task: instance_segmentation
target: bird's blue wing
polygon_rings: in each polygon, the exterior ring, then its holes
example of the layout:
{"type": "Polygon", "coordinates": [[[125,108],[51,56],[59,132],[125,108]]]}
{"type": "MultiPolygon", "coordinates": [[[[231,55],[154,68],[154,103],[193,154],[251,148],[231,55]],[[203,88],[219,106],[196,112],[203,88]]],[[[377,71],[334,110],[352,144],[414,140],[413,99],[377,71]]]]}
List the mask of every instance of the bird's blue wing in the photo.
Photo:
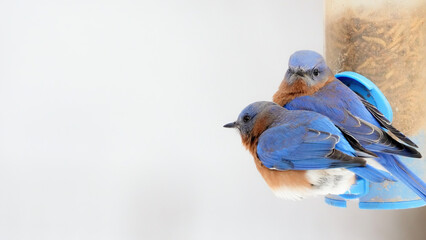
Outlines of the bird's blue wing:
{"type": "Polygon", "coordinates": [[[344,110],[345,116],[344,124],[343,128],[359,141],[364,146],[371,151],[387,153],[394,154],[411,157],[420,157],[420,153],[412,147],[403,144],[396,140],[392,137],[386,132],[382,129],[354,115],[350,112],[348,110],[344,110]]]}
{"type": "Polygon", "coordinates": [[[347,155],[335,148],[340,139],[339,136],[324,131],[320,131],[306,126],[297,125],[297,123],[291,123],[271,128],[267,130],[260,136],[257,148],[257,154],[263,165],[270,169],[285,170],[300,170],[321,169],[347,167],[364,166],[365,162],[363,159],[347,155]]]}
{"type": "Polygon", "coordinates": [[[376,152],[381,152],[411,157],[421,157],[420,153],[416,150],[397,141],[381,128],[380,125],[367,109],[357,95],[339,81],[336,81],[326,86],[324,91],[320,91],[310,96],[304,96],[296,98],[284,106],[290,110],[308,110],[320,113],[330,118],[332,122],[343,129],[349,134],[356,138],[360,142],[362,146],[371,151],[376,152]]]}
{"type": "Polygon", "coordinates": [[[360,97],[359,98],[364,105],[365,107],[374,117],[380,124],[382,127],[388,130],[393,134],[399,139],[409,145],[415,147],[419,147],[401,132],[399,130],[392,126],[391,122],[373,105],[366,100],[360,97]]]}

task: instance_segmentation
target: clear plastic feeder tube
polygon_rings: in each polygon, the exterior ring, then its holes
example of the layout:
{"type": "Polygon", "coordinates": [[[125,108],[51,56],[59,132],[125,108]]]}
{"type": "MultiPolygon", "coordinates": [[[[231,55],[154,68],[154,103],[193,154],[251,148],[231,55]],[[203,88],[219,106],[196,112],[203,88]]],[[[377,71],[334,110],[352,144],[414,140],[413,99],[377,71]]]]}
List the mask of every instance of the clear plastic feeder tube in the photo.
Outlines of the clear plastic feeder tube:
{"type": "MultiPolygon", "coordinates": [[[[426,125],[426,0],[381,0],[375,1],[357,0],[325,0],[325,56],[328,64],[335,73],[346,71],[352,71],[363,75],[377,85],[389,101],[393,111],[393,125],[415,141],[422,155],[426,156],[426,143],[425,139],[426,125]]],[[[360,207],[364,203],[363,208],[383,208],[385,204],[391,208],[405,208],[410,207],[410,202],[423,201],[401,183],[391,183],[387,182],[383,184],[370,184],[369,193],[360,199],[360,207]]],[[[400,157],[406,164],[424,180],[426,180],[426,162],[422,159],[412,159],[400,157]]]]}

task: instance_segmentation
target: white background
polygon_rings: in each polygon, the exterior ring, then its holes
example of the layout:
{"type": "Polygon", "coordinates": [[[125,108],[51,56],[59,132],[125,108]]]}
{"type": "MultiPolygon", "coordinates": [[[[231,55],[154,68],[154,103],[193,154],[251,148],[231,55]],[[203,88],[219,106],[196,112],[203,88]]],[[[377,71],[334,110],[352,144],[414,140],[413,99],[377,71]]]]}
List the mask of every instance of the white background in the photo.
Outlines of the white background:
{"type": "Polygon", "coordinates": [[[0,1],[0,239],[125,239],[388,239],[426,239],[426,209],[395,211],[364,211],[352,206],[348,209],[331,208],[319,198],[296,202],[276,199],[256,171],[251,155],[242,147],[237,131],[222,128],[223,124],[235,120],[241,109],[253,101],[270,100],[284,75],[289,55],[296,50],[304,49],[323,50],[323,3],[317,0],[293,1],[276,0],[272,1],[92,1],[0,1]]]}

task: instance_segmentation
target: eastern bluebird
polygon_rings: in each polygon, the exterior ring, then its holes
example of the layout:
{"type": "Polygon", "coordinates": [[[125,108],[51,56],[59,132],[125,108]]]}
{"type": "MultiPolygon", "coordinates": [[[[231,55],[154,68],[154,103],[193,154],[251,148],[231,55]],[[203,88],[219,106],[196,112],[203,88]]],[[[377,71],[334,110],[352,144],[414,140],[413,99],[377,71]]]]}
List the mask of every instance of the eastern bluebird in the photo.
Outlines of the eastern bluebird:
{"type": "Polygon", "coordinates": [[[370,167],[363,158],[359,157],[358,152],[364,157],[372,157],[369,151],[356,144],[351,144],[337,127],[326,117],[315,112],[298,110],[290,111],[272,102],[255,102],[246,107],[240,114],[235,122],[229,123],[223,126],[229,128],[238,128],[243,144],[253,156],[258,170],[268,185],[278,197],[290,199],[299,199],[311,196],[334,194],[342,194],[348,190],[355,180],[355,174],[374,182],[382,182],[386,180],[395,181],[389,173],[370,167]]]}
{"type": "Polygon", "coordinates": [[[304,50],[295,52],[290,58],[289,63],[289,67],[281,84],[278,90],[273,97],[274,102],[290,110],[310,110],[327,116],[342,131],[343,135],[355,138],[364,148],[377,154],[376,160],[392,174],[410,188],[426,202],[426,184],[401,162],[396,155],[417,158],[421,158],[421,154],[412,147],[417,147],[413,142],[398,130],[392,126],[390,121],[387,120],[379,110],[360,97],[340,81],[336,79],[321,55],[313,51],[304,50]],[[399,142],[396,138],[402,141],[404,143],[399,142]]]}

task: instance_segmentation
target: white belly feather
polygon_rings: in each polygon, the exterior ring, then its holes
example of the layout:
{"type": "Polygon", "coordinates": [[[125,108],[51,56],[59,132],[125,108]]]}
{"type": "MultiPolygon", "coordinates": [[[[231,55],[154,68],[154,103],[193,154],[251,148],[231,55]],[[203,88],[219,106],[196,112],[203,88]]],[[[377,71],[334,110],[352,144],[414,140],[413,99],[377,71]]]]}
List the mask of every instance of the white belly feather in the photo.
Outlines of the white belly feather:
{"type": "Polygon", "coordinates": [[[355,181],[355,174],[343,168],[335,168],[337,169],[310,170],[306,172],[306,176],[308,180],[312,186],[311,188],[299,188],[291,187],[283,185],[279,187],[272,189],[276,196],[281,198],[288,199],[296,200],[301,199],[308,197],[321,196],[329,194],[341,194],[346,192],[351,186],[355,181]]]}

